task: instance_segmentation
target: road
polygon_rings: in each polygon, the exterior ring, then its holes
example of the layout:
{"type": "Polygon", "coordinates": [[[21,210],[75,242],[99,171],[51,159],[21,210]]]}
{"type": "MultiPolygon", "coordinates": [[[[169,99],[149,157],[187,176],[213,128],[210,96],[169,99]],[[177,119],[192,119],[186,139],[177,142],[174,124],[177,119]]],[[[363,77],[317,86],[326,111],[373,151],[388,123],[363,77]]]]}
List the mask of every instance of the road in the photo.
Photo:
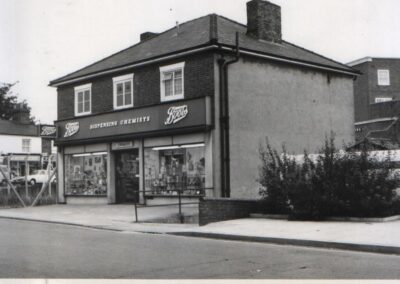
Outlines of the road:
{"type": "Polygon", "coordinates": [[[109,231],[62,225],[34,222],[0,219],[0,278],[137,278],[141,279],[176,278],[220,278],[297,279],[400,279],[400,256],[287,246],[194,238],[165,235],[119,232],[109,231]]]}

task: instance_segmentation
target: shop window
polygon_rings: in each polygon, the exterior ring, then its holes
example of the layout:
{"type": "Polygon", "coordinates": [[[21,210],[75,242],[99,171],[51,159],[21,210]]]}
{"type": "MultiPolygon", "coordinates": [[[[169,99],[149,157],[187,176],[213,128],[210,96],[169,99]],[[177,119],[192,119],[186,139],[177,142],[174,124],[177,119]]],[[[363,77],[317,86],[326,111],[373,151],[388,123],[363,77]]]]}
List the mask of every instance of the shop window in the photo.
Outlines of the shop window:
{"type": "Polygon", "coordinates": [[[133,74],[128,74],[130,75],[126,75],[113,78],[113,89],[114,105],[114,109],[120,109],[124,108],[133,107],[133,74]]]}
{"type": "Polygon", "coordinates": [[[145,148],[145,187],[146,195],[178,195],[178,190],[183,195],[203,195],[205,191],[205,149],[204,144],[186,145],[165,147],[145,148]]]}
{"type": "Polygon", "coordinates": [[[31,151],[31,139],[22,139],[22,152],[25,153],[30,153],[31,151]]]}
{"type": "Polygon", "coordinates": [[[390,84],[390,74],[389,70],[388,70],[380,69],[382,70],[377,70],[378,84],[378,85],[383,86],[389,86],[390,84]]]}
{"type": "Polygon", "coordinates": [[[75,114],[76,116],[90,114],[91,112],[91,84],[87,84],[85,85],[79,86],[74,88],[75,94],[75,114]]]}
{"type": "Polygon", "coordinates": [[[69,155],[65,155],[65,195],[86,195],[90,196],[107,195],[107,152],[99,152],[97,153],[89,153],[69,155]]]}
{"type": "Polygon", "coordinates": [[[180,99],[184,99],[184,68],[185,62],[167,66],[160,67],[160,77],[161,101],[168,101],[180,99]]]}

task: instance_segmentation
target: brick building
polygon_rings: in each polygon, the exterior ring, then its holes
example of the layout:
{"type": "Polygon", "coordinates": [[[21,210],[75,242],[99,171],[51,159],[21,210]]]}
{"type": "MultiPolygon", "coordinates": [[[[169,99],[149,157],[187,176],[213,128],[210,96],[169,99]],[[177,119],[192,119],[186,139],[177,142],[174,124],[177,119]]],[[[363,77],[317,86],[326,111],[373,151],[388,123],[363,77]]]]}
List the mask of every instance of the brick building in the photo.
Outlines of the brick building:
{"type": "Polygon", "coordinates": [[[358,74],[354,69],[282,40],[280,7],[266,1],[253,0],[247,3],[248,22],[247,26],[218,15],[212,14],[184,23],[158,34],[149,32],[143,33],[139,43],[75,72],[50,82],[51,86],[58,87],[58,137],[56,141],[59,151],[59,201],[70,203],[113,203],[130,202],[153,203],[176,197],[176,190],[181,190],[186,199],[203,195],[219,197],[253,198],[258,196],[257,181],[259,160],[258,149],[267,136],[272,144],[278,147],[283,143],[291,150],[301,153],[304,149],[315,151],[331,131],[335,131],[338,141],[352,142],[354,138],[353,79],[358,74]]]}
{"type": "Polygon", "coordinates": [[[399,148],[400,136],[398,119],[400,115],[400,58],[377,58],[367,57],[348,63],[348,65],[358,70],[362,73],[354,83],[355,126],[357,142],[363,142],[367,141],[373,148],[382,149],[395,149],[399,148]]]}

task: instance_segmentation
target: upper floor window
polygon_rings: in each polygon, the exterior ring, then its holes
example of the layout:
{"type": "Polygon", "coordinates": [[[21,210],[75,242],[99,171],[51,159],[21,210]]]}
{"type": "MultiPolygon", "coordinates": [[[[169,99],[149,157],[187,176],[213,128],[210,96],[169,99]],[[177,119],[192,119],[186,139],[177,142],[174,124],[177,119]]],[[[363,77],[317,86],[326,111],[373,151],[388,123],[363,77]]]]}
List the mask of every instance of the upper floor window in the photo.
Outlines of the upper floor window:
{"type": "Polygon", "coordinates": [[[31,149],[31,139],[22,139],[22,152],[25,153],[30,153],[31,149]]]}
{"type": "Polygon", "coordinates": [[[184,67],[185,63],[181,62],[176,64],[160,67],[160,78],[161,100],[162,102],[167,101],[180,99],[184,99],[184,67]]]}
{"type": "Polygon", "coordinates": [[[93,84],[89,83],[91,84],[82,85],[74,88],[75,92],[75,116],[90,114],[91,112],[91,85],[93,84]]]}
{"type": "Polygon", "coordinates": [[[120,109],[129,107],[133,107],[133,74],[123,75],[125,76],[114,77],[113,80],[113,89],[114,105],[114,109],[120,109]]]}
{"type": "Polygon", "coordinates": [[[394,100],[390,97],[378,97],[376,98],[375,99],[375,103],[381,103],[390,101],[394,100]]]}
{"type": "Polygon", "coordinates": [[[378,71],[377,69],[378,85],[383,86],[389,86],[390,84],[390,74],[389,70],[385,69],[379,69],[378,71]]]}

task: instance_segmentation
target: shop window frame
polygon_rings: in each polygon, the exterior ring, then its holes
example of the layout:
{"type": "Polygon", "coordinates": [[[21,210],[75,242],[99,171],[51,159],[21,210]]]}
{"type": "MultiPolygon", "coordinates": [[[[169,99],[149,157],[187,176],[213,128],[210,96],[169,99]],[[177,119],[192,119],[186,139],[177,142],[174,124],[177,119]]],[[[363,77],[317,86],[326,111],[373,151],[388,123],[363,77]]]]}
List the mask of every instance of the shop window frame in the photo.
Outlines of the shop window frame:
{"type": "Polygon", "coordinates": [[[92,110],[92,84],[90,83],[88,84],[77,86],[74,88],[74,110],[75,116],[80,116],[87,115],[91,114],[92,110]],[[83,93],[83,111],[81,112],[78,111],[78,106],[79,102],[78,99],[79,93],[83,93]],[[85,111],[85,91],[89,91],[89,110],[85,111]]]}
{"type": "MultiPolygon", "coordinates": [[[[146,150],[158,151],[169,150],[185,149],[196,148],[202,148],[203,154],[203,158],[206,159],[206,146],[204,142],[199,143],[191,143],[179,145],[167,145],[163,146],[145,147],[143,148],[143,152],[144,158],[146,150]]],[[[196,189],[184,189],[181,194],[182,197],[202,197],[206,196],[206,183],[207,175],[204,170],[204,176],[203,187],[196,189]],[[200,191],[200,194],[188,194],[184,191],[200,191]]],[[[167,194],[161,193],[162,191],[161,189],[160,193],[150,193],[148,188],[146,188],[146,177],[145,175],[147,162],[144,159],[144,171],[143,175],[144,181],[144,193],[145,197],[177,197],[179,193],[173,194],[167,194]]],[[[166,192],[170,191],[167,188],[165,191],[166,192]]],[[[187,152],[184,154],[187,155],[187,152]]],[[[186,160],[186,155],[185,158],[186,160]]]]}
{"type": "Polygon", "coordinates": [[[122,109],[131,108],[134,106],[134,87],[133,82],[134,74],[132,73],[130,74],[124,75],[116,77],[113,77],[113,106],[114,110],[118,110],[122,109]],[[125,82],[129,82],[131,86],[131,103],[129,104],[125,104],[125,82]],[[123,102],[124,104],[120,106],[117,105],[117,85],[122,83],[123,87],[123,95],[122,93],[123,98],[123,102]]]}
{"type": "Polygon", "coordinates": [[[108,195],[109,190],[110,190],[108,186],[109,186],[107,171],[108,171],[108,165],[109,153],[104,151],[96,151],[94,152],[88,152],[76,153],[64,154],[64,182],[63,180],[64,186],[64,197],[79,197],[96,198],[107,197],[108,195]],[[67,171],[67,156],[73,156],[76,155],[80,155],[84,157],[86,156],[90,156],[94,157],[95,156],[104,156],[105,154],[106,160],[106,167],[107,167],[105,172],[106,176],[106,193],[100,194],[79,194],[67,193],[67,183],[66,179],[67,171]]]}
{"type": "Polygon", "coordinates": [[[159,67],[160,73],[160,98],[161,102],[165,102],[179,100],[184,99],[185,88],[184,87],[184,72],[185,62],[181,62],[175,64],[159,67]],[[174,73],[172,75],[172,95],[166,96],[165,87],[165,78],[167,73],[172,73],[170,72],[174,73]],[[176,72],[180,70],[182,75],[181,79],[182,83],[181,87],[182,91],[180,94],[176,94],[175,89],[175,72],[176,72]]]}

